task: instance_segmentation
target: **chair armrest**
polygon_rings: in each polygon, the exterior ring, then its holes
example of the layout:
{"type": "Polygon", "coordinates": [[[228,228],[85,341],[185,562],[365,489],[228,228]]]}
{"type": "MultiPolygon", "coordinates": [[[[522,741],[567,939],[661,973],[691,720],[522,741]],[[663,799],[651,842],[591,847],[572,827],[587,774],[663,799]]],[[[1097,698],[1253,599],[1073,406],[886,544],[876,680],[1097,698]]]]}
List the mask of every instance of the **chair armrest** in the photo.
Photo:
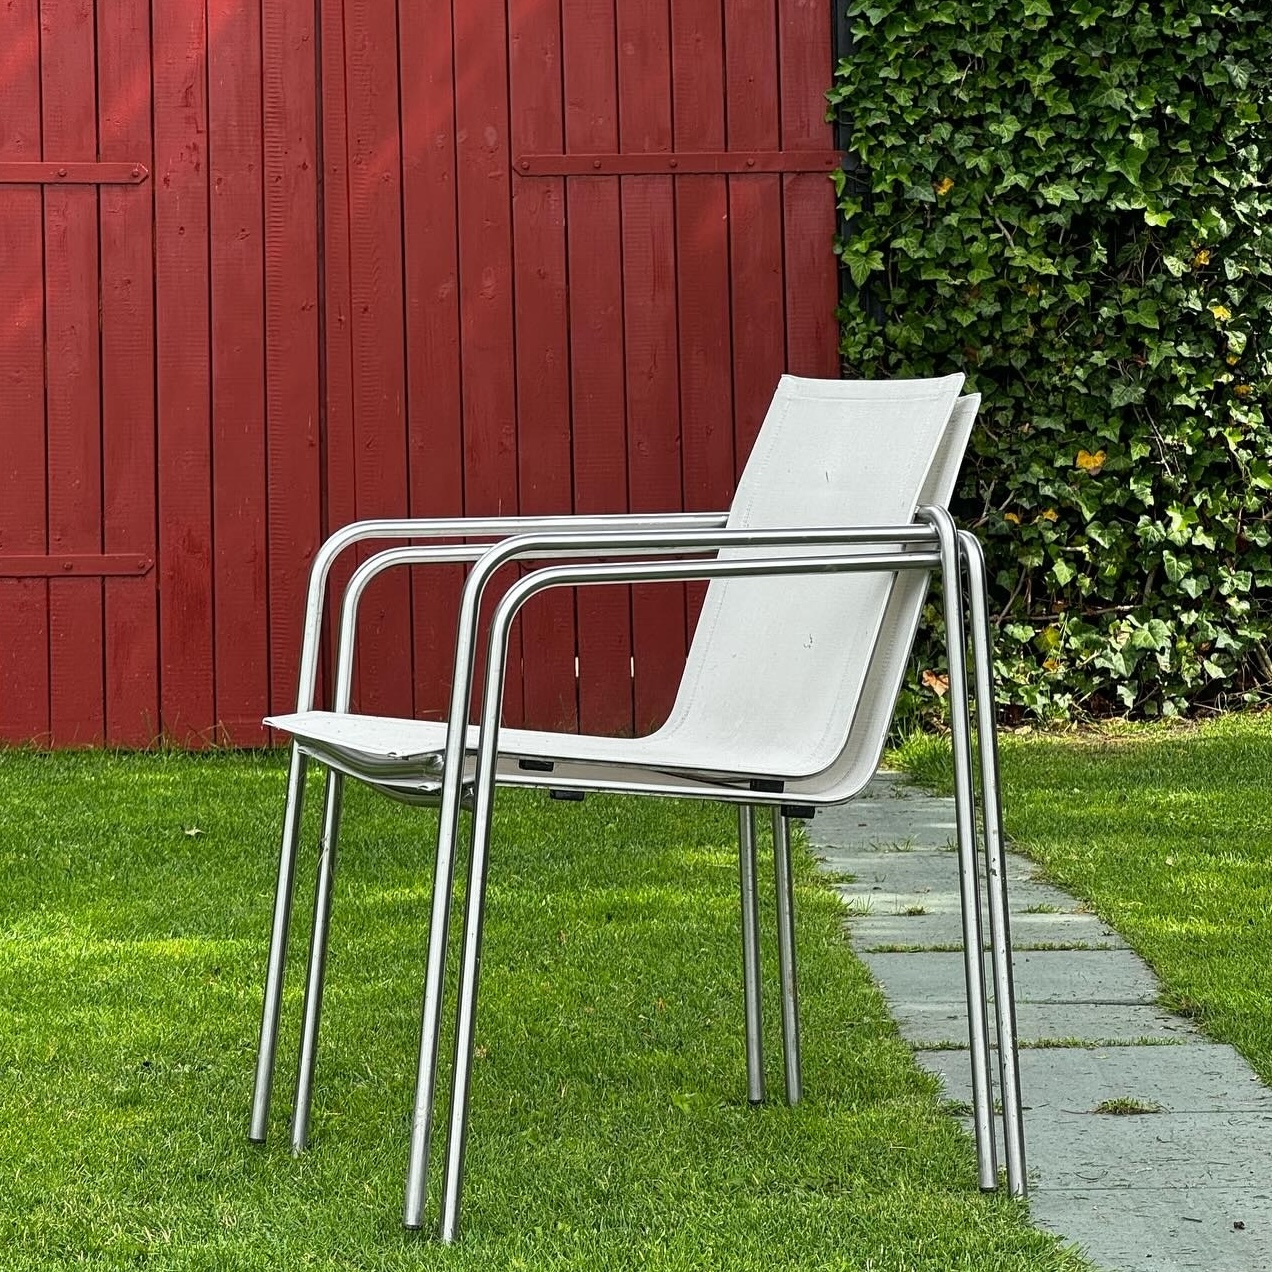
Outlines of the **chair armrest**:
{"type": "MultiPolygon", "coordinates": [[[[560,529],[586,530],[688,526],[705,527],[723,525],[728,513],[619,514],[591,516],[525,516],[385,519],[354,522],[334,532],[322,543],[311,565],[306,600],[297,693],[297,710],[311,710],[316,690],[323,609],[330,570],[342,552],[358,543],[376,539],[399,539],[494,538],[560,529]]],[[[435,559],[442,561],[475,558],[446,555],[435,559]]]]}
{"type": "Polygon", "coordinates": [[[362,594],[375,576],[394,567],[462,561],[479,561],[465,592],[466,609],[461,614],[460,633],[472,630],[484,588],[498,568],[516,559],[533,558],[650,556],[710,552],[729,546],[811,545],[864,546],[875,544],[935,544],[936,533],[928,527],[849,527],[818,530],[803,528],[750,531],[672,522],[662,529],[621,527],[514,535],[495,545],[408,546],[379,552],[361,565],[348,582],[344,595],[337,646],[337,666],[333,710],[346,712],[350,706],[358,608],[362,594]]]}

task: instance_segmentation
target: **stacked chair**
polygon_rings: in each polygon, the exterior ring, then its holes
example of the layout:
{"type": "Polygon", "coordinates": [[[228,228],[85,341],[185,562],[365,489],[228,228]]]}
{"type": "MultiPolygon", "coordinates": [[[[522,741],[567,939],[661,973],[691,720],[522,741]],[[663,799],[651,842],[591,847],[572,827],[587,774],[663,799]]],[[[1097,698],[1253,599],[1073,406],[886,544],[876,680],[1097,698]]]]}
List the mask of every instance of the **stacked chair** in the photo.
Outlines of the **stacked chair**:
{"type": "Polygon", "coordinates": [[[999,1186],[992,1106],[996,1076],[1001,1097],[1008,1189],[1020,1197],[1026,1188],[994,723],[992,669],[983,558],[976,538],[955,528],[947,508],[980,399],[960,396],[962,375],[934,379],[857,382],[782,378],[728,512],[704,514],[397,520],[356,523],[333,535],[314,560],[307,603],[297,712],[266,721],[293,736],[250,1135],[261,1142],[267,1132],[307,764],[317,762],[328,771],[291,1138],[296,1152],[306,1148],[344,781],[353,777],[402,802],[440,806],[416,1090],[403,1213],[407,1228],[423,1227],[461,808],[472,810],[449,1125],[440,1209],[440,1237],[453,1242],[459,1231],[491,824],[496,790],[508,786],[715,799],[738,806],[746,1088],[752,1103],[764,1100],[755,818],[762,808],[773,824],[786,1100],[801,1098],[799,1023],[788,821],[860,795],[877,767],[933,573],[942,577],[955,781],[957,841],[978,1180],[985,1191],[999,1186]],[[509,628],[523,604],[549,588],[706,581],[710,582],[673,709],[665,725],[643,738],[617,738],[503,728],[500,721],[509,628]],[[384,570],[457,561],[472,562],[461,601],[449,719],[443,722],[359,715],[350,712],[359,598],[384,570]],[[314,710],[320,631],[331,565],[351,545],[379,539],[407,542],[372,555],[353,573],[342,599],[333,710],[314,710]],[[501,566],[535,563],[501,598],[483,634],[477,630],[483,590],[501,566]],[[983,846],[998,1074],[993,1072],[978,859],[983,846]],[[468,721],[480,634],[488,648],[478,721],[468,721]],[[979,765],[973,760],[965,616],[970,622],[979,765]]]}

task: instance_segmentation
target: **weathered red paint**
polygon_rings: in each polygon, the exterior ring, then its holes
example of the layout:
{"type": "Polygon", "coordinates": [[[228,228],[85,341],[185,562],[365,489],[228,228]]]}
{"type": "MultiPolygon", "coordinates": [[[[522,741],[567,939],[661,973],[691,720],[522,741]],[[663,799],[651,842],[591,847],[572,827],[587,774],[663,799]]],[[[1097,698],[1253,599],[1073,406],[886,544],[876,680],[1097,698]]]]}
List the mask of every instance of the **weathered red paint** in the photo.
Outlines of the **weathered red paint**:
{"type": "MultiPolygon", "coordinates": [[[[825,0],[438,0],[414,21],[392,0],[164,0],[117,0],[94,11],[66,0],[12,0],[0,12],[0,275],[6,282],[0,331],[0,740],[65,745],[266,741],[259,716],[292,704],[306,568],[324,534],[358,516],[695,510],[726,505],[779,373],[836,373],[834,214],[823,92],[832,68],[825,0]]],[[[644,732],[667,713],[695,612],[681,586],[541,597],[515,634],[507,720],[555,727],[644,732]]],[[[445,707],[461,569],[384,579],[368,592],[356,694],[363,708],[436,714],[445,707]]]]}

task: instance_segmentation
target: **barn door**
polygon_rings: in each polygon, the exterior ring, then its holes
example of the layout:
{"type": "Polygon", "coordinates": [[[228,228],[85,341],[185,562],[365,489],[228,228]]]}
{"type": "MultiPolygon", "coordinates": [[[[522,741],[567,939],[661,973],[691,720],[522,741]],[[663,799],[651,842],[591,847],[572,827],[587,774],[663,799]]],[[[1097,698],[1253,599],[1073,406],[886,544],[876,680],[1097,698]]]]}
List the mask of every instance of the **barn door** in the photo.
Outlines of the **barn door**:
{"type": "MultiPolygon", "coordinates": [[[[831,30],[825,6],[785,0],[646,0],[616,4],[568,0],[558,9],[532,0],[509,0],[508,15],[516,351],[522,398],[534,404],[522,423],[532,443],[543,433],[552,449],[529,448],[522,466],[532,489],[556,485],[562,502],[568,474],[576,512],[714,510],[726,507],[778,377],[784,371],[836,375],[833,200],[827,175],[838,163],[823,116],[831,30]]],[[[645,731],[665,718],[680,673],[701,590],[662,587],[584,592],[577,599],[579,723],[590,732],[645,731]]],[[[557,698],[551,695],[532,709],[552,714],[557,698]]],[[[559,620],[545,623],[544,639],[565,629],[559,620]]],[[[527,670],[528,706],[538,684],[527,670]]]]}
{"type": "MultiPolygon", "coordinates": [[[[330,524],[365,516],[699,510],[725,507],[780,373],[837,374],[835,217],[824,93],[831,79],[831,11],[823,0],[439,0],[407,8],[385,0],[322,0],[327,473],[330,524]]],[[[656,725],[671,702],[695,614],[693,592],[651,587],[541,596],[526,611],[516,642],[509,720],[619,734],[656,725]]],[[[434,573],[380,582],[368,599],[358,700],[367,708],[437,712],[444,702],[459,578],[434,573]]]]}
{"type": "Polygon", "coordinates": [[[0,738],[65,744],[150,742],[158,733],[154,484],[149,66],[148,4],[122,0],[94,9],[62,0],[16,0],[0,9],[0,537],[0,738]]]}

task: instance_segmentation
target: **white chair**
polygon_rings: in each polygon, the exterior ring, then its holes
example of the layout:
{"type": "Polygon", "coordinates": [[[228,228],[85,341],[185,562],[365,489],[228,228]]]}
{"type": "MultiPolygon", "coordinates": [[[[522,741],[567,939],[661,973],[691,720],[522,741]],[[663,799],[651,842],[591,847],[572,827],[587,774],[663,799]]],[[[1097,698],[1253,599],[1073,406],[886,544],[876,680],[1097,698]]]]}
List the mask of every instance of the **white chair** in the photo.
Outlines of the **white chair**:
{"type": "Polygon", "coordinates": [[[993,961],[1009,1188],[1025,1192],[1009,947],[1005,918],[983,571],[974,538],[958,535],[945,511],[975,414],[976,398],[956,403],[961,376],[941,380],[856,383],[783,378],[727,516],[499,522],[376,523],[335,536],[314,564],[299,712],[268,721],[295,737],[253,1116],[252,1138],[264,1139],[294,870],[300,791],[306,756],[327,765],[329,773],[293,1132],[297,1150],[306,1143],[343,775],[355,776],[402,800],[442,804],[418,1077],[404,1222],[422,1226],[456,836],[461,802],[475,805],[448,1158],[442,1205],[442,1237],[457,1235],[490,818],[496,784],[713,797],[739,806],[748,1095],[763,1099],[753,808],[773,804],[787,1099],[800,1098],[798,1018],[786,818],[860,793],[877,764],[933,567],[942,569],[945,588],[976,1137],[981,1187],[996,1187],[987,1019],[983,981],[960,563],[969,571],[976,666],[993,961]],[[618,739],[499,729],[506,631],[520,605],[547,586],[712,578],[674,710],[666,725],[646,738],[618,739]],[[477,557],[463,597],[450,722],[403,721],[348,714],[358,598],[374,574],[397,565],[477,557]],[[507,534],[520,529],[495,547],[407,547],[380,553],[357,570],[345,594],[334,712],[310,711],[323,587],[334,554],[356,538],[507,534]],[[479,601],[486,581],[506,561],[557,556],[618,557],[603,563],[540,568],[513,587],[495,611],[480,727],[467,726],[479,601]],[[658,559],[720,549],[712,560],[658,559]]]}

